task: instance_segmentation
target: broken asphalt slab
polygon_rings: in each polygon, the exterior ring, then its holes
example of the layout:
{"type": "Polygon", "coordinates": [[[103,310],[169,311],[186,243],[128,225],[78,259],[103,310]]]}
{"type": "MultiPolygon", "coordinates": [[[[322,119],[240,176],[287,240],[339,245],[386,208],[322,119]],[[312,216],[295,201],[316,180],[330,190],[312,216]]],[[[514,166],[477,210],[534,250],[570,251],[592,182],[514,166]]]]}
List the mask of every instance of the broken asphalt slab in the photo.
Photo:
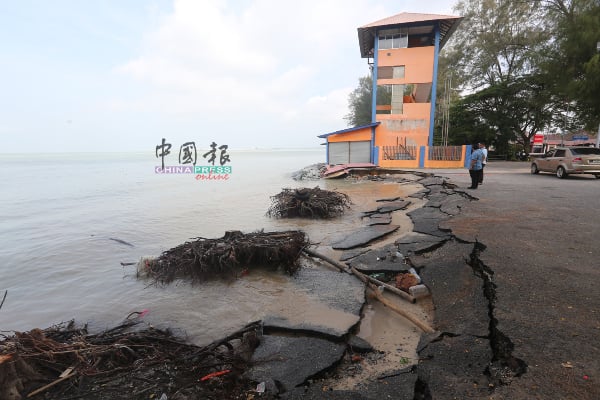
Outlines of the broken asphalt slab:
{"type": "Polygon", "coordinates": [[[426,188],[428,188],[431,186],[444,187],[448,180],[440,176],[429,176],[418,180],[417,182],[426,188]]]}
{"type": "Polygon", "coordinates": [[[360,322],[360,313],[365,301],[365,288],[364,283],[352,275],[331,270],[303,268],[289,281],[297,286],[297,290],[306,297],[311,299],[312,306],[305,306],[301,309],[289,310],[281,314],[266,315],[263,320],[265,332],[290,331],[308,334],[314,336],[328,337],[334,340],[341,340],[354,326],[360,322]]]}
{"type": "Polygon", "coordinates": [[[431,251],[441,246],[448,239],[443,237],[429,235],[415,232],[412,232],[396,240],[395,243],[398,247],[398,250],[403,254],[409,256],[412,254],[418,254],[431,251]]]}
{"type": "Polygon", "coordinates": [[[248,379],[258,382],[274,381],[279,391],[283,392],[291,390],[319,373],[332,367],[340,361],[346,349],[346,343],[334,343],[325,339],[306,337],[295,337],[264,335],[261,340],[251,359],[252,367],[244,374],[248,379]]]}
{"type": "Polygon", "coordinates": [[[349,263],[351,266],[362,272],[369,273],[390,271],[391,272],[403,272],[408,270],[411,266],[404,263],[404,258],[397,255],[398,249],[396,245],[392,244],[380,248],[371,250],[353,259],[349,263]]]}
{"type": "Polygon", "coordinates": [[[361,228],[355,232],[348,235],[344,238],[332,244],[332,248],[338,250],[345,250],[367,245],[368,243],[385,236],[397,230],[401,226],[397,225],[374,225],[361,228]]]}
{"type": "Polygon", "coordinates": [[[377,208],[376,212],[380,214],[389,213],[394,211],[405,210],[411,203],[412,202],[405,200],[398,200],[400,201],[389,202],[377,208]]]}
{"type": "Polygon", "coordinates": [[[346,261],[354,258],[369,251],[371,251],[367,248],[354,248],[356,249],[347,250],[343,252],[340,256],[340,261],[346,261]]]}
{"type": "Polygon", "coordinates": [[[391,223],[392,222],[392,218],[391,214],[387,213],[383,214],[372,214],[367,217],[363,217],[366,219],[366,223],[368,226],[375,225],[386,225],[391,223]]]}
{"type": "Polygon", "coordinates": [[[428,235],[441,237],[444,238],[450,238],[451,234],[450,231],[441,229],[440,224],[444,221],[450,218],[450,216],[441,211],[440,208],[434,207],[424,207],[409,212],[407,214],[414,223],[413,232],[423,233],[428,235]]]}
{"type": "Polygon", "coordinates": [[[474,274],[473,268],[466,263],[473,250],[473,244],[464,244],[450,241],[440,248],[428,254],[426,258],[419,258],[420,263],[414,265],[420,272],[420,277],[429,289],[436,308],[434,322],[438,331],[455,335],[467,334],[472,336],[485,337],[489,336],[489,328],[488,301],[484,295],[484,282],[474,274]]]}
{"type": "Polygon", "coordinates": [[[413,398],[446,399],[487,399],[490,394],[489,380],[486,375],[488,364],[492,357],[492,353],[488,339],[465,335],[455,336],[443,335],[436,340],[428,344],[419,354],[421,360],[417,367],[417,371],[421,385],[419,389],[421,397],[413,398]]]}

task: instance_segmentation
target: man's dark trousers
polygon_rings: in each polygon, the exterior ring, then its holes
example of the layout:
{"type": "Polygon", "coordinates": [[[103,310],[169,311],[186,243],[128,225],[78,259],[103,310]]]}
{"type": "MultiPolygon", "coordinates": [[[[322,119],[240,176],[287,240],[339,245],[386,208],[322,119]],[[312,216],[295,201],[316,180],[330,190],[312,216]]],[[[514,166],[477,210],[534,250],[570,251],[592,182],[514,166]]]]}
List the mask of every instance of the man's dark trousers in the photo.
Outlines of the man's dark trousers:
{"type": "Polygon", "coordinates": [[[471,187],[469,188],[476,189],[478,186],[479,182],[482,177],[483,169],[480,169],[476,170],[470,169],[469,172],[471,179],[471,187]]]}

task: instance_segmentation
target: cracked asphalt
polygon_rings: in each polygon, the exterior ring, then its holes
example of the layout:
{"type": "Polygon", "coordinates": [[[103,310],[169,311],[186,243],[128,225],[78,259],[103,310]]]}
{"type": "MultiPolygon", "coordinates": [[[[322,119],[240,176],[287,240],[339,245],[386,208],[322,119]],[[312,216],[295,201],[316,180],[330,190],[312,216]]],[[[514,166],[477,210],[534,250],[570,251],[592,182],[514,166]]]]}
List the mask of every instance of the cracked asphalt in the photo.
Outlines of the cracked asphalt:
{"type": "Polygon", "coordinates": [[[467,190],[470,180],[467,170],[421,170],[445,177],[476,199],[465,204],[459,214],[443,222],[441,227],[451,229],[455,243],[439,249],[427,258],[415,260],[427,268],[436,304],[436,319],[442,335],[423,340],[421,352],[422,363],[418,367],[420,389],[415,394],[415,398],[452,399],[470,398],[501,399],[600,399],[600,204],[600,180],[590,176],[574,176],[561,180],[550,174],[530,175],[527,162],[491,162],[486,167],[484,184],[476,190],[467,190]],[[460,262],[461,257],[468,261],[471,272],[460,262]],[[486,306],[488,315],[482,315],[482,306],[486,306]],[[442,307],[444,296],[448,302],[442,307]]]}
{"type": "Polygon", "coordinates": [[[492,162],[486,168],[485,183],[476,190],[468,190],[470,179],[467,170],[413,170],[424,190],[411,196],[427,199],[424,206],[408,213],[413,223],[413,232],[378,250],[363,254],[352,252],[356,258],[352,262],[366,269],[381,252],[397,250],[410,255],[408,259],[430,290],[435,308],[435,333],[422,335],[417,351],[420,360],[417,365],[391,373],[347,391],[326,390],[317,384],[301,385],[281,395],[286,399],[412,399],[417,400],[444,399],[600,399],[600,290],[597,286],[600,270],[600,180],[590,176],[575,176],[561,180],[550,174],[530,175],[528,162],[492,162]]]}

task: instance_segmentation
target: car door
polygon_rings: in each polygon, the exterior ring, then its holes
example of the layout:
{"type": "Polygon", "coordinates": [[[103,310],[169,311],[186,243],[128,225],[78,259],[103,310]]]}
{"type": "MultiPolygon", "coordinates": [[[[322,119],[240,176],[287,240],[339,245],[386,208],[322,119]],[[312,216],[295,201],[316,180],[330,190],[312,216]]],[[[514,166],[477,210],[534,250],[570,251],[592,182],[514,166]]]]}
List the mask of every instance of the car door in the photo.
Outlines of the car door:
{"type": "Polygon", "coordinates": [[[539,170],[542,171],[553,171],[550,166],[550,162],[552,159],[556,150],[550,150],[545,154],[537,160],[537,165],[539,170]]]}
{"type": "MultiPolygon", "coordinates": [[[[549,167],[551,171],[556,171],[559,165],[563,164],[564,165],[565,164],[566,156],[566,150],[564,149],[556,149],[556,150],[552,157],[549,158],[549,167]]],[[[565,169],[569,169],[567,165],[565,169]]]]}

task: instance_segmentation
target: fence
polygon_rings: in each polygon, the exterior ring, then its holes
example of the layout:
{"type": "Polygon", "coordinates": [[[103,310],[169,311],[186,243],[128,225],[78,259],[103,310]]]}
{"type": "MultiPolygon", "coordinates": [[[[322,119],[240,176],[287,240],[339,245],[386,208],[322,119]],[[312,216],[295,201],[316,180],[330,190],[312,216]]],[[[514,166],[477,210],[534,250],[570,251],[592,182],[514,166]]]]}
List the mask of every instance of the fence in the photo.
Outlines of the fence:
{"type": "Polygon", "coordinates": [[[417,157],[417,146],[409,145],[410,146],[397,145],[395,146],[382,146],[383,152],[383,160],[415,160],[417,157]]]}
{"type": "Polygon", "coordinates": [[[443,161],[460,161],[462,158],[462,146],[433,146],[429,147],[428,160],[443,161]]]}

